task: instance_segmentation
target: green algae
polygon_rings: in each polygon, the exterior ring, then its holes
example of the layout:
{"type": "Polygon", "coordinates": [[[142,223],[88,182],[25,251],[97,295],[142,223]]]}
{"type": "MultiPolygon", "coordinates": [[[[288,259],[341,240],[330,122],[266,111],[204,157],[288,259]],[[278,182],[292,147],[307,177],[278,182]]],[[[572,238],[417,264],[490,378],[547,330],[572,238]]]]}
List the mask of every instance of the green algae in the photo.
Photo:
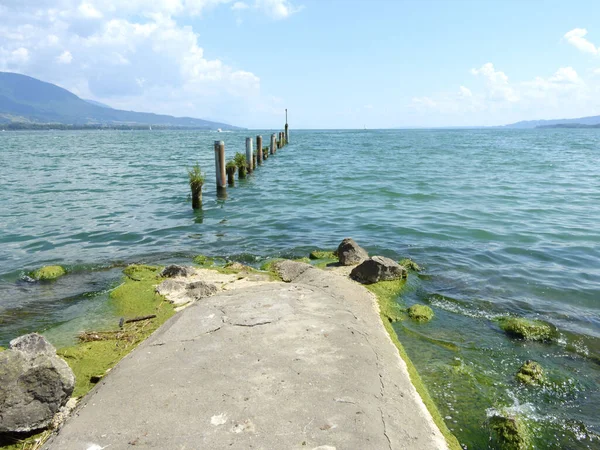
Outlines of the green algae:
{"type": "Polygon", "coordinates": [[[205,267],[212,267],[215,263],[214,259],[210,257],[200,254],[193,258],[193,262],[198,265],[205,267]]]}
{"type": "Polygon", "coordinates": [[[313,250],[309,255],[309,259],[314,260],[325,260],[323,259],[332,260],[337,260],[336,256],[335,256],[333,251],[319,250],[313,250]]]}
{"type": "Polygon", "coordinates": [[[171,304],[155,292],[155,286],[162,280],[158,277],[161,267],[136,265],[127,267],[124,271],[126,277],[123,283],[113,290],[109,296],[109,303],[116,316],[130,318],[153,314],[157,315],[155,319],[127,324],[120,330],[115,320],[114,329],[108,331],[119,330],[113,337],[100,340],[81,342],[73,346],[59,349],[57,353],[69,364],[76,376],[76,383],[73,396],[78,397],[82,396],[93,387],[92,377],[102,376],[109,369],[115,365],[170,317],[175,313],[171,304]]]}
{"type": "Polygon", "coordinates": [[[538,320],[533,320],[517,317],[508,317],[499,319],[499,326],[509,336],[520,339],[534,341],[552,341],[556,336],[556,328],[549,323],[538,320]]]}
{"type": "Polygon", "coordinates": [[[428,322],[434,317],[434,312],[430,307],[425,305],[416,304],[408,308],[407,312],[409,317],[413,320],[421,323],[428,322]]]}
{"type": "Polygon", "coordinates": [[[406,258],[399,261],[399,265],[403,266],[405,269],[417,272],[420,272],[422,269],[417,263],[412,260],[408,258],[406,258]]]}
{"type": "Polygon", "coordinates": [[[56,265],[49,266],[45,266],[32,272],[31,277],[36,280],[53,280],[65,275],[66,271],[62,266],[56,265]]]}
{"type": "Polygon", "coordinates": [[[379,301],[380,313],[385,319],[385,321],[391,323],[401,321],[405,319],[405,311],[400,306],[396,300],[405,286],[406,279],[399,279],[401,280],[383,281],[364,286],[369,290],[375,294],[379,301]]]}
{"type": "Polygon", "coordinates": [[[495,415],[489,418],[488,423],[492,436],[492,441],[495,445],[493,447],[502,450],[528,450],[532,448],[527,428],[520,417],[514,416],[495,415]]]}
{"type": "Polygon", "coordinates": [[[7,349],[1,346],[0,347],[0,352],[1,352],[6,350],[7,349]]]}
{"type": "Polygon", "coordinates": [[[538,363],[532,360],[528,360],[522,365],[516,375],[516,379],[522,383],[529,385],[534,385],[543,384],[546,380],[542,366],[538,363]]]}
{"type": "Polygon", "coordinates": [[[271,258],[273,259],[269,259],[262,264],[261,264],[260,269],[261,271],[272,272],[270,273],[275,273],[273,266],[276,263],[285,259],[281,258],[271,258]]]}

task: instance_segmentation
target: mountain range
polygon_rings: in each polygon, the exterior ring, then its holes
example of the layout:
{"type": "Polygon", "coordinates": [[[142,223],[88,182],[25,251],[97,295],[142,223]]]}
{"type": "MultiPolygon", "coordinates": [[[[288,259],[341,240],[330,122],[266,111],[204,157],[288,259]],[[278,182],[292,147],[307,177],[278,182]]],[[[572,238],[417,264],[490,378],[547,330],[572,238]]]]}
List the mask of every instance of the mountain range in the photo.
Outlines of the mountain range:
{"type": "Polygon", "coordinates": [[[522,121],[507,125],[504,127],[511,128],[569,128],[592,127],[600,125],[600,116],[589,116],[586,117],[571,119],[538,120],[522,121]]]}
{"type": "Polygon", "coordinates": [[[36,128],[43,124],[57,124],[73,127],[103,126],[112,127],[143,127],[156,126],[166,128],[216,129],[241,129],[228,124],[187,117],[175,117],[167,115],[119,110],[98,102],[82,99],[69,91],[52,84],[21,74],[6,72],[0,72],[0,125],[7,124],[17,128],[36,128]]]}

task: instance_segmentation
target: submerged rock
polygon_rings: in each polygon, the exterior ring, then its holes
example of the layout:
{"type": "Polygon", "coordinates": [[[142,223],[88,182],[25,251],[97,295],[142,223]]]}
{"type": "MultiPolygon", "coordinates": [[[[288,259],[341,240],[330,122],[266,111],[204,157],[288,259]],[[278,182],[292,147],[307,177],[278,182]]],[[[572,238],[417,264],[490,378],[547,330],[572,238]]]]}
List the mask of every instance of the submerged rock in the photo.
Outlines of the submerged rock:
{"type": "Polygon", "coordinates": [[[510,416],[495,415],[490,418],[488,422],[492,436],[492,442],[495,444],[493,448],[497,448],[501,450],[528,450],[531,448],[526,427],[518,417],[510,416]]]}
{"type": "Polygon", "coordinates": [[[33,333],[17,338],[10,342],[10,349],[0,353],[0,432],[27,432],[43,428],[50,424],[54,415],[68,400],[74,388],[75,382],[74,374],[66,362],[57,356],[55,348],[39,334],[33,333]]]}
{"type": "Polygon", "coordinates": [[[45,266],[31,273],[31,277],[35,280],[53,280],[65,275],[66,271],[62,266],[56,265],[49,266],[45,266]]]}
{"type": "Polygon", "coordinates": [[[205,256],[200,254],[194,257],[193,260],[194,263],[205,267],[209,267],[213,266],[215,262],[213,258],[205,256]]]}
{"type": "Polygon", "coordinates": [[[152,278],[158,275],[158,267],[140,264],[131,264],[124,269],[123,272],[126,276],[135,281],[141,281],[147,279],[152,278]]]}
{"type": "Polygon", "coordinates": [[[516,375],[517,380],[525,384],[533,385],[543,383],[545,379],[544,372],[542,366],[538,363],[532,360],[528,360],[522,365],[516,375]]]}
{"type": "Polygon", "coordinates": [[[194,274],[194,268],[177,265],[169,265],[162,270],[159,275],[161,277],[170,278],[179,276],[186,277],[190,276],[194,274]]]}
{"type": "Polygon", "coordinates": [[[410,270],[417,272],[420,272],[422,269],[417,263],[412,260],[408,258],[406,258],[399,261],[399,264],[405,268],[405,269],[410,270]]]}
{"type": "Polygon", "coordinates": [[[307,270],[311,269],[313,267],[311,265],[303,262],[299,262],[287,260],[281,260],[283,261],[278,261],[273,264],[273,269],[278,276],[285,282],[291,282],[307,270]]]}
{"type": "Polygon", "coordinates": [[[526,340],[539,341],[551,341],[556,335],[556,328],[552,325],[544,321],[521,318],[508,317],[500,319],[499,324],[501,329],[507,334],[512,337],[526,340]]]}
{"type": "Polygon", "coordinates": [[[367,251],[358,245],[354,240],[350,238],[345,238],[339,245],[337,251],[340,265],[347,266],[359,264],[365,260],[369,257],[367,251]]]}
{"type": "Polygon", "coordinates": [[[407,312],[409,317],[413,320],[420,322],[428,322],[434,317],[434,313],[432,309],[428,306],[419,304],[415,304],[408,308],[407,312]]]}
{"type": "Polygon", "coordinates": [[[331,251],[317,250],[313,250],[309,255],[309,259],[315,260],[324,259],[336,259],[337,255],[333,252],[331,251]]]}
{"type": "Polygon", "coordinates": [[[369,284],[381,281],[391,281],[406,278],[407,274],[406,270],[392,259],[380,256],[375,256],[364,261],[350,272],[350,277],[364,284],[369,284]]]}

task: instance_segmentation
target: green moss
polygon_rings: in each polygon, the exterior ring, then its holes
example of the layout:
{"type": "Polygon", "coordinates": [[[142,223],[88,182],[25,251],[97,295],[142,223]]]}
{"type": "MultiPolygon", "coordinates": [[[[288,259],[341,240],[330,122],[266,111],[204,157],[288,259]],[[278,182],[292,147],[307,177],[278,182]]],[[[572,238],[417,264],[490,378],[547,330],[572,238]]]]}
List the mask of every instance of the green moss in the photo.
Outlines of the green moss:
{"type": "Polygon", "coordinates": [[[0,447],[3,450],[38,450],[47,441],[53,430],[45,430],[45,431],[21,434],[20,433],[14,434],[0,434],[0,447]]]}
{"type": "Polygon", "coordinates": [[[430,307],[425,305],[416,304],[408,308],[408,316],[413,320],[420,322],[429,322],[434,316],[434,312],[430,307]]]}
{"type": "Polygon", "coordinates": [[[283,258],[274,258],[266,261],[260,266],[260,270],[274,273],[273,265],[277,262],[279,261],[283,261],[283,258]]]}
{"type": "Polygon", "coordinates": [[[332,251],[318,250],[314,250],[309,254],[309,258],[315,260],[320,260],[324,259],[331,260],[335,260],[337,259],[332,251]]]}
{"type": "Polygon", "coordinates": [[[135,281],[141,281],[145,279],[156,279],[161,269],[160,267],[137,264],[131,264],[124,269],[123,272],[126,276],[135,281]]]}
{"type": "MultiPolygon", "coordinates": [[[[122,284],[112,291],[109,296],[109,303],[117,316],[128,318],[153,314],[157,315],[156,319],[126,324],[120,333],[114,333],[114,339],[110,339],[88,342],[81,342],[76,345],[58,350],[58,354],[65,359],[75,373],[76,379],[76,384],[73,396],[81,396],[88,392],[94,384],[89,378],[104,374],[106,370],[112,367],[146,338],[170,317],[174,314],[173,306],[161,296],[155,293],[155,286],[161,279],[156,277],[161,267],[138,266],[126,268],[129,273],[122,284]]],[[[119,325],[115,323],[114,331],[119,325]]]]}
{"type": "Polygon", "coordinates": [[[66,271],[62,266],[54,265],[49,266],[45,266],[31,273],[31,278],[38,280],[53,280],[65,275],[66,271]]]}
{"type": "Polygon", "coordinates": [[[211,267],[215,264],[215,260],[213,258],[203,255],[199,254],[201,255],[198,255],[193,258],[193,262],[198,265],[205,267],[211,267]]]}
{"type": "Polygon", "coordinates": [[[0,346],[0,352],[4,351],[5,350],[7,349],[5,348],[0,346]]]}
{"type": "Polygon", "coordinates": [[[310,258],[306,257],[301,257],[303,258],[297,258],[292,261],[297,262],[298,262],[310,264],[311,261],[310,258]]]}
{"type": "Polygon", "coordinates": [[[379,303],[381,316],[385,318],[385,321],[392,323],[393,322],[404,320],[405,316],[404,311],[398,304],[397,299],[405,285],[406,280],[402,279],[401,280],[383,281],[364,286],[377,296],[379,303]]]}
{"type": "Polygon", "coordinates": [[[522,365],[516,375],[516,379],[521,382],[525,384],[532,385],[540,384],[544,383],[545,379],[544,372],[542,366],[538,363],[534,361],[528,360],[522,365]]]}
{"type": "Polygon", "coordinates": [[[531,320],[523,318],[508,317],[499,320],[499,326],[505,333],[512,337],[526,340],[539,341],[551,341],[556,335],[556,331],[555,327],[548,323],[538,320],[531,320]]]}
{"type": "Polygon", "coordinates": [[[406,258],[399,261],[399,264],[405,268],[405,269],[410,270],[417,272],[420,272],[422,269],[417,263],[408,258],[406,258]]]}
{"type": "Polygon", "coordinates": [[[493,448],[497,448],[501,450],[527,450],[531,448],[527,429],[519,417],[512,416],[493,415],[488,422],[492,437],[493,448]]]}

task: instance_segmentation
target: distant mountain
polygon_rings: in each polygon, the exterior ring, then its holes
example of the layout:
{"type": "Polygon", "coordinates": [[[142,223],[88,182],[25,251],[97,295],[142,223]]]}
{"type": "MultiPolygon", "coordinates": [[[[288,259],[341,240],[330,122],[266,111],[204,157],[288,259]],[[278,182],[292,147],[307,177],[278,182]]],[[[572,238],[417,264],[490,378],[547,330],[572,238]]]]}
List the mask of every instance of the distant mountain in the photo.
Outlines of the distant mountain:
{"type": "Polygon", "coordinates": [[[592,126],[600,124],[600,116],[591,116],[587,117],[572,119],[543,120],[522,121],[504,126],[510,128],[527,128],[550,127],[556,127],[558,126],[566,128],[574,128],[582,125],[587,126],[592,126]]]}
{"type": "Polygon", "coordinates": [[[130,125],[136,127],[154,125],[162,127],[179,127],[202,129],[240,129],[227,124],[186,117],[178,117],[113,109],[104,105],[100,105],[96,102],[86,101],[66,90],[55,85],[41,81],[31,77],[19,74],[6,72],[0,72],[0,123],[17,125],[26,128],[27,124],[31,124],[32,128],[36,128],[41,124],[57,124],[70,125],[79,127],[104,125],[121,127],[130,125]]]}
{"type": "Polygon", "coordinates": [[[99,102],[89,99],[81,99],[88,103],[105,108],[113,109],[115,109],[110,106],[103,103],[99,102]]]}

